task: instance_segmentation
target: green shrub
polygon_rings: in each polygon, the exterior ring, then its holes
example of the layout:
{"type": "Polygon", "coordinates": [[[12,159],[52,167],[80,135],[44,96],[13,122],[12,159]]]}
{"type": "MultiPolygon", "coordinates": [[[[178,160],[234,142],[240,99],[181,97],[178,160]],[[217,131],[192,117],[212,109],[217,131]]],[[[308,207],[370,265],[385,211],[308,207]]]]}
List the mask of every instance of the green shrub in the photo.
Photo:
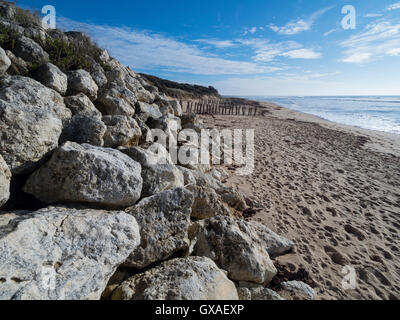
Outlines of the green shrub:
{"type": "Polygon", "coordinates": [[[97,62],[101,49],[96,46],[87,35],[78,39],[74,39],[70,41],[65,41],[64,39],[54,38],[49,38],[44,41],[41,44],[44,50],[49,54],[51,62],[57,66],[64,72],[81,69],[86,70],[90,72],[90,68],[92,59],[97,62]]]}
{"type": "Polygon", "coordinates": [[[40,14],[36,11],[32,11],[23,9],[19,7],[16,7],[16,13],[14,19],[15,22],[21,26],[26,27],[42,26],[41,25],[41,21],[40,14]]]}
{"type": "Polygon", "coordinates": [[[11,50],[14,48],[16,39],[17,39],[18,35],[17,33],[10,28],[7,27],[3,25],[0,25],[0,45],[3,49],[7,50],[11,50]]]}

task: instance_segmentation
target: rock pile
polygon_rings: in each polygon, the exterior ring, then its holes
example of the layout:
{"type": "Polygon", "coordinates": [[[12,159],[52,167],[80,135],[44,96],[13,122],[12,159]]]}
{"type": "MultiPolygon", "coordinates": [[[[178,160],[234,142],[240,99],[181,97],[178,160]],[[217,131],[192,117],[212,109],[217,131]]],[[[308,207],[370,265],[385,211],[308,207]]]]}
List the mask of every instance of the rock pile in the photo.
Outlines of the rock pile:
{"type": "MultiPolygon", "coordinates": [[[[261,224],[234,218],[232,212],[246,211],[246,203],[239,193],[223,185],[217,178],[221,175],[210,166],[175,164],[166,150],[152,139],[152,129],[163,130],[171,140],[184,127],[201,128],[195,116],[183,116],[179,101],[171,101],[155,87],[100,49],[93,50],[92,56],[84,57],[89,64],[86,70],[65,65],[65,61],[56,60],[45,43],[70,45],[85,39],[81,33],[43,30],[40,26],[24,27],[13,21],[13,4],[8,4],[10,10],[1,10],[0,24],[13,30],[15,45],[7,51],[7,44],[1,42],[0,56],[0,211],[0,258],[0,299],[179,299],[274,299],[280,297],[266,288],[277,272],[271,258],[293,249],[294,243],[277,235],[261,224]],[[35,198],[40,205],[40,210],[31,208],[28,201],[9,201],[16,194],[35,198]],[[237,287],[250,284],[258,286],[258,290],[237,287]],[[123,277],[117,276],[121,269],[126,273],[123,277]]],[[[288,290],[301,290],[301,284],[288,284],[288,290]]]]}

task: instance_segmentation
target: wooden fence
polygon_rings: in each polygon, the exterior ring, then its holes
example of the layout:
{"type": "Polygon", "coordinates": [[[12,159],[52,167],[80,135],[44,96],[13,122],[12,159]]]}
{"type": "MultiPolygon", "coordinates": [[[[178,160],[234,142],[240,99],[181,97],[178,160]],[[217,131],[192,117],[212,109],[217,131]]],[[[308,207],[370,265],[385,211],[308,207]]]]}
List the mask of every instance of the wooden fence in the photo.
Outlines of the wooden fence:
{"type": "Polygon", "coordinates": [[[202,100],[196,101],[192,100],[190,101],[180,101],[184,113],[191,114],[189,113],[200,114],[204,114],[213,115],[211,114],[220,115],[227,115],[250,116],[256,116],[262,113],[263,110],[259,108],[246,105],[235,104],[228,100],[202,100]]]}

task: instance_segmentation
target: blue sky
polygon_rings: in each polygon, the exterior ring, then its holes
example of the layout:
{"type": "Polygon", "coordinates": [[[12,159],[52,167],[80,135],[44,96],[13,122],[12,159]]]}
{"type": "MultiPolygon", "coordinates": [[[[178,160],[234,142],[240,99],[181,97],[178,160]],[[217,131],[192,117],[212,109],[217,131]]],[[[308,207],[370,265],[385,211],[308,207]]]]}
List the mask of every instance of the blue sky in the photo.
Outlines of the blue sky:
{"type": "Polygon", "coordinates": [[[318,95],[400,95],[400,0],[350,0],[346,1],[304,0],[269,1],[265,0],[195,1],[123,1],[25,0],[17,2],[24,6],[36,9],[48,4],[53,5],[57,11],[57,26],[65,29],[86,31],[103,47],[109,50],[111,54],[136,71],[148,73],[176,81],[215,86],[222,94],[247,96],[318,95]],[[341,22],[345,15],[341,13],[343,5],[353,5],[356,10],[356,29],[344,30],[341,22]]]}

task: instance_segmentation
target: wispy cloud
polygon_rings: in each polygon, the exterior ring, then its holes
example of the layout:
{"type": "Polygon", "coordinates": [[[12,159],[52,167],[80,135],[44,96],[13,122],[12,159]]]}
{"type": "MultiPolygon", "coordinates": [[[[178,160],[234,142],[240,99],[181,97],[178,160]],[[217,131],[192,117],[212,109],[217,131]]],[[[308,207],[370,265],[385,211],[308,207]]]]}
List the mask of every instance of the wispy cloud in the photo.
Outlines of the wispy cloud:
{"type": "Polygon", "coordinates": [[[284,57],[292,59],[316,59],[321,57],[322,55],[314,50],[309,48],[305,48],[300,44],[294,41],[289,41],[273,43],[267,40],[255,38],[256,39],[249,39],[241,40],[241,44],[249,46],[253,48],[255,52],[254,60],[260,62],[269,62],[273,61],[276,57],[284,57]]]}
{"type": "Polygon", "coordinates": [[[382,17],[383,15],[384,14],[376,13],[368,13],[370,14],[366,14],[365,17],[367,18],[371,18],[382,17]]]}
{"type": "Polygon", "coordinates": [[[345,52],[345,56],[342,61],[350,63],[365,63],[384,56],[392,55],[391,52],[398,52],[396,51],[400,46],[400,24],[393,24],[387,21],[377,21],[379,22],[372,23],[366,26],[365,30],[359,34],[351,37],[341,43],[342,47],[346,48],[345,52]]]}
{"type": "Polygon", "coordinates": [[[204,39],[193,40],[196,42],[211,45],[217,48],[230,48],[236,46],[236,44],[231,40],[222,40],[204,39]]]}
{"type": "Polygon", "coordinates": [[[286,52],[285,52],[280,55],[293,59],[317,59],[321,57],[321,53],[316,52],[312,49],[306,49],[302,48],[304,49],[299,49],[286,52]]]}
{"type": "Polygon", "coordinates": [[[337,31],[337,29],[332,29],[328,31],[323,34],[324,37],[326,37],[333,33],[337,31]]]}
{"type": "Polygon", "coordinates": [[[258,31],[263,31],[264,29],[264,27],[259,27],[253,26],[255,27],[247,28],[243,31],[243,35],[247,35],[249,34],[253,35],[254,34],[258,31]]]}
{"type": "Polygon", "coordinates": [[[238,77],[230,78],[218,81],[212,84],[215,87],[223,94],[230,95],[230,94],[246,96],[267,96],[290,95],[312,95],[316,87],[319,88],[320,92],[331,92],[339,86],[345,86],[345,84],[339,82],[335,79],[338,73],[338,72],[324,74],[312,73],[300,75],[292,74],[283,74],[278,76],[270,77],[257,76],[250,78],[244,78],[238,77]]]}
{"type": "Polygon", "coordinates": [[[400,2],[396,2],[398,3],[395,3],[389,6],[387,9],[389,11],[400,9],[400,2]]]}
{"type": "MultiPolygon", "coordinates": [[[[135,69],[144,70],[158,69],[162,71],[175,72],[203,75],[235,75],[258,74],[268,73],[277,70],[273,68],[258,63],[232,60],[217,57],[202,50],[198,46],[188,44],[174,39],[161,34],[145,31],[139,31],[125,28],[76,22],[65,18],[59,18],[59,25],[66,29],[87,31],[99,44],[107,49],[117,58],[123,63],[130,66],[135,69]]],[[[217,44],[221,45],[230,45],[229,41],[217,44]]]]}
{"type": "Polygon", "coordinates": [[[283,35],[293,35],[306,31],[311,30],[311,28],[316,21],[318,19],[324,14],[332,8],[333,7],[328,7],[330,8],[325,8],[318,11],[311,15],[311,17],[305,20],[304,19],[300,19],[293,21],[290,22],[284,26],[280,27],[279,27],[275,25],[270,25],[271,30],[272,30],[277,33],[283,35]]]}

